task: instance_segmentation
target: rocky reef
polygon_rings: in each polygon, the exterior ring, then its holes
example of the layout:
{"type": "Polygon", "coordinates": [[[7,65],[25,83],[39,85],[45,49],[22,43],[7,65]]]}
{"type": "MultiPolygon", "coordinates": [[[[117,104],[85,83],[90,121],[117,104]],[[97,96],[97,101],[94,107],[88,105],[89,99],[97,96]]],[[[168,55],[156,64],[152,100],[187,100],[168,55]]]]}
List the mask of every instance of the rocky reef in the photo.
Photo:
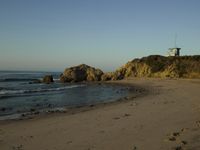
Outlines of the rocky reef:
{"type": "Polygon", "coordinates": [[[62,73],[64,74],[61,74],[60,79],[61,82],[74,82],[91,81],[100,81],[101,79],[102,74],[103,76],[103,72],[99,69],[94,68],[90,66],[83,64],[79,65],[74,67],[72,67],[65,69],[66,70],[62,73]]]}

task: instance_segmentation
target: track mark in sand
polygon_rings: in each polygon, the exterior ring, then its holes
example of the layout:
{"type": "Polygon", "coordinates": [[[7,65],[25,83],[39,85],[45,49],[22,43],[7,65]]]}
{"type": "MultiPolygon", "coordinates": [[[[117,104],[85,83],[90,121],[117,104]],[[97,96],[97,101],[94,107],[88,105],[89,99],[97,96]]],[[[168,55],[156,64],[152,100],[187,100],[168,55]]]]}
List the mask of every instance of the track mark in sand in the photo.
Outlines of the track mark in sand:
{"type": "Polygon", "coordinates": [[[139,104],[135,102],[134,102],[129,105],[131,106],[137,106],[139,104]]]}
{"type": "Polygon", "coordinates": [[[168,141],[177,141],[175,140],[179,139],[180,136],[182,136],[180,135],[189,130],[189,128],[188,128],[182,128],[180,131],[176,132],[174,132],[168,135],[168,141]]]}
{"type": "Polygon", "coordinates": [[[121,117],[115,117],[112,119],[117,120],[121,119],[119,118],[121,117]]]}
{"type": "Polygon", "coordinates": [[[183,128],[182,127],[181,132],[185,132],[190,129],[188,128],[183,128]]]}
{"type": "Polygon", "coordinates": [[[125,112],[124,117],[128,117],[132,115],[127,113],[126,113],[125,112]]]}
{"type": "Polygon", "coordinates": [[[177,132],[172,133],[170,136],[169,136],[167,140],[170,141],[180,141],[179,136],[181,135],[177,132]]]}
{"type": "Polygon", "coordinates": [[[12,150],[24,150],[23,145],[19,144],[21,145],[15,146],[14,147],[13,145],[12,150]]]}
{"type": "Polygon", "coordinates": [[[167,100],[169,101],[163,101],[163,104],[172,104],[176,102],[171,100],[172,101],[167,100]]]}
{"type": "Polygon", "coordinates": [[[178,146],[171,149],[175,150],[185,150],[181,147],[183,146],[178,146]]]}
{"type": "Polygon", "coordinates": [[[176,132],[180,134],[176,135],[178,134],[171,134],[176,137],[174,138],[177,139],[171,142],[175,143],[174,142],[178,145],[177,146],[172,148],[172,150],[199,150],[200,144],[199,145],[200,139],[199,141],[200,137],[200,121],[195,121],[194,124],[195,127],[191,128],[192,129],[187,128],[183,128],[178,132],[176,132]],[[187,141],[182,139],[183,138],[187,138],[187,141]]]}
{"type": "MultiPolygon", "coordinates": [[[[126,113],[122,116],[121,117],[125,118],[126,117],[130,117],[132,115],[128,113],[126,113]]],[[[119,117],[115,117],[112,119],[117,120],[122,119],[119,117]]]]}
{"type": "Polygon", "coordinates": [[[175,132],[171,134],[173,135],[172,136],[176,137],[180,136],[180,133],[179,132],[175,132]]]}
{"type": "Polygon", "coordinates": [[[135,146],[134,145],[132,150],[137,150],[137,147],[135,146]]]}
{"type": "Polygon", "coordinates": [[[174,132],[169,135],[168,136],[167,141],[177,141],[179,139],[180,133],[181,132],[174,132]]]}
{"type": "Polygon", "coordinates": [[[103,130],[99,131],[99,133],[106,133],[104,132],[106,131],[103,130]]]}
{"type": "Polygon", "coordinates": [[[176,138],[174,137],[169,137],[168,140],[171,141],[176,141],[176,138]]]}
{"type": "Polygon", "coordinates": [[[185,145],[189,142],[182,140],[184,141],[181,141],[182,144],[185,145]]]}
{"type": "Polygon", "coordinates": [[[188,130],[188,128],[182,128],[180,131],[176,132],[174,132],[169,135],[168,136],[167,140],[164,141],[175,142],[177,143],[177,146],[173,147],[172,146],[172,150],[185,150],[185,146],[189,143],[185,140],[182,140],[181,137],[182,134],[188,130]]]}
{"type": "Polygon", "coordinates": [[[31,135],[30,137],[29,135],[29,138],[33,138],[35,137],[31,135]]]}
{"type": "Polygon", "coordinates": [[[67,144],[71,144],[72,143],[71,139],[70,141],[67,141],[67,144]]]}
{"type": "Polygon", "coordinates": [[[197,128],[198,126],[200,129],[200,121],[196,121],[197,128]]]}
{"type": "Polygon", "coordinates": [[[95,146],[91,146],[85,149],[86,150],[92,150],[96,149],[95,146]]]}

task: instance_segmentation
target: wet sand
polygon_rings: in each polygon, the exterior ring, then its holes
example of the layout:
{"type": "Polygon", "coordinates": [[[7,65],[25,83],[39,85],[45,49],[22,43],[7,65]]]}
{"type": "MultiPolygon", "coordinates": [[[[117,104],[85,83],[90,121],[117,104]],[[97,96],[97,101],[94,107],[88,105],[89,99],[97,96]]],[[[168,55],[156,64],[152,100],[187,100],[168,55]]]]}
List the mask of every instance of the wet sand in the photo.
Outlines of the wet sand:
{"type": "Polygon", "coordinates": [[[3,150],[82,150],[171,150],[180,150],[184,149],[189,150],[200,150],[200,80],[178,79],[179,80],[161,79],[127,79],[129,80],[117,81],[115,83],[126,84],[131,84],[137,87],[146,89],[146,91],[143,95],[130,97],[130,99],[106,105],[95,106],[89,109],[83,109],[83,111],[76,111],[72,113],[52,114],[51,115],[37,116],[32,119],[13,121],[0,121],[0,149],[3,150]]]}

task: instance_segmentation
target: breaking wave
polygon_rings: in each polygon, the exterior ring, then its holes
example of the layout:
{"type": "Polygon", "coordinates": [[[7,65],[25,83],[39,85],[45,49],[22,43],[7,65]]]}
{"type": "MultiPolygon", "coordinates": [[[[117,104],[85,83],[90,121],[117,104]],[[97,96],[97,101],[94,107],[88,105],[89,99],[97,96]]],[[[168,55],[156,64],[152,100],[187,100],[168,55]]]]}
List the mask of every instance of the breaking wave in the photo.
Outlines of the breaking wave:
{"type": "Polygon", "coordinates": [[[6,78],[4,79],[0,79],[0,82],[20,82],[23,81],[21,82],[26,81],[32,81],[37,80],[39,79],[27,78],[6,78]]]}
{"type": "Polygon", "coordinates": [[[24,94],[39,93],[45,92],[56,91],[60,91],[64,90],[69,89],[80,87],[87,86],[85,85],[71,85],[62,87],[50,88],[46,88],[48,89],[42,88],[44,89],[40,88],[28,90],[7,90],[3,89],[1,90],[0,88],[0,99],[1,97],[10,96],[18,96],[18,95],[22,96],[24,94]]]}

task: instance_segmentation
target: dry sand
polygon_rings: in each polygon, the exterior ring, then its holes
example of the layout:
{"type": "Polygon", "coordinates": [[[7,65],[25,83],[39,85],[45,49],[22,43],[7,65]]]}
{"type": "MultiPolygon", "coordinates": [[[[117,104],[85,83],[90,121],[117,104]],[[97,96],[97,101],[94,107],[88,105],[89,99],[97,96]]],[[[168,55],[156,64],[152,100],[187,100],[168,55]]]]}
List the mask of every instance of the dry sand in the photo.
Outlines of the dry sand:
{"type": "Polygon", "coordinates": [[[120,102],[93,108],[87,111],[71,114],[57,114],[42,116],[38,116],[32,119],[17,121],[8,121],[0,122],[0,150],[172,150],[180,150],[184,149],[191,150],[200,150],[200,80],[186,80],[180,79],[176,80],[162,79],[131,79],[116,82],[121,83],[128,83],[139,87],[143,87],[148,90],[148,94],[134,98],[128,101],[124,101],[120,102]]]}

